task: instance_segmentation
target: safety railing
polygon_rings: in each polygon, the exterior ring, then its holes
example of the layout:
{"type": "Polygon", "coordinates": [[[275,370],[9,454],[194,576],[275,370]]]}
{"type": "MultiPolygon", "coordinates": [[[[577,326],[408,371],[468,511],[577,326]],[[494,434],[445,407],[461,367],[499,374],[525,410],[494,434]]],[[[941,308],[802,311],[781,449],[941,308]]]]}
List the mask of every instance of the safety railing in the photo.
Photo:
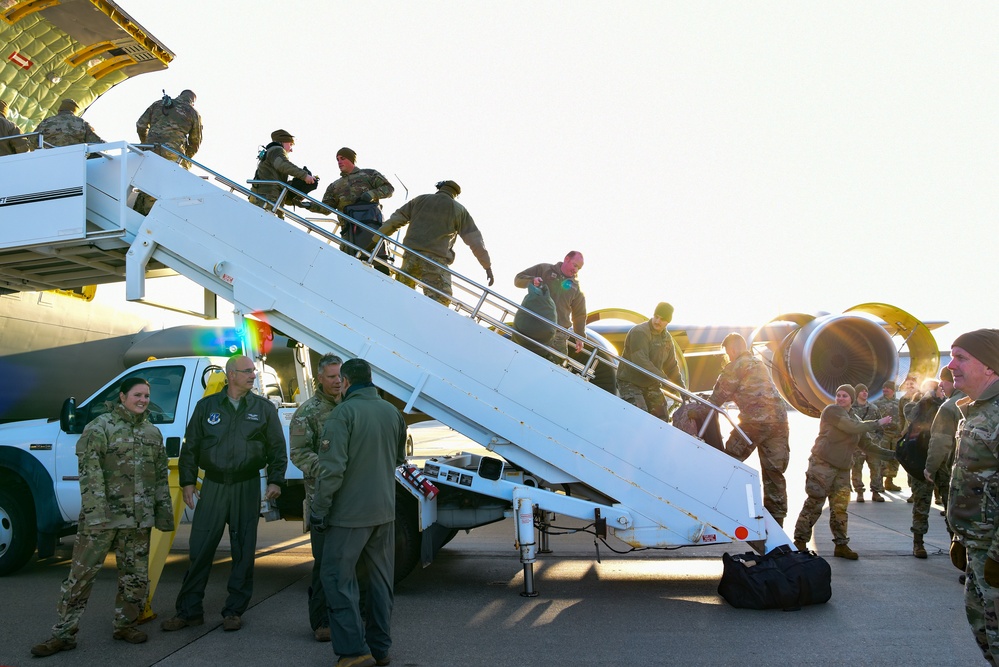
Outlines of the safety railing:
{"type": "MultiPolygon", "coordinates": [[[[423,289],[424,293],[433,292],[449,300],[451,309],[512,339],[517,331],[508,323],[520,310],[520,305],[465,276],[367,225],[280,181],[247,180],[247,184],[264,184],[277,186],[281,190],[274,202],[230,179],[168,146],[159,146],[187,161],[233,191],[266,202],[272,212],[280,211],[285,219],[324,239],[328,243],[350,252],[366,264],[382,266],[391,273],[405,276],[423,289]],[[448,295],[405,272],[392,261],[392,257],[409,253],[450,274],[453,294],[448,295]],[[309,203],[309,210],[335,216],[334,231],[328,230],[284,204],[290,193],[309,203]],[[376,240],[373,246],[362,248],[337,233],[347,224],[356,225],[370,232],[376,240]],[[378,255],[383,248],[387,251],[387,259],[378,255]]],[[[614,370],[626,365],[660,384],[669,398],[677,403],[694,402],[723,417],[748,443],[752,441],[739,427],[724,408],[715,405],[698,395],[617,355],[613,350],[604,349],[588,338],[583,338],[583,351],[579,357],[586,361],[579,361],[563,351],[532,341],[559,364],[591,381],[599,364],[608,364],[614,370]]],[[[543,322],[562,334],[569,341],[580,338],[577,334],[535,313],[524,310],[532,317],[543,322]]],[[[702,438],[709,420],[705,420],[699,434],[702,438]]]]}

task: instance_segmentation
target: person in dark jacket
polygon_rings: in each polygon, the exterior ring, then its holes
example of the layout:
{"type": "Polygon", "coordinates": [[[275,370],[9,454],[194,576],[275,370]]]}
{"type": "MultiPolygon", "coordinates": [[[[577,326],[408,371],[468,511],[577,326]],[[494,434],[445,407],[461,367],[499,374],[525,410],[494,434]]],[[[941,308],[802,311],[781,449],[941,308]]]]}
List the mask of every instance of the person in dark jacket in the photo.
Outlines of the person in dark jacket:
{"type": "Polygon", "coordinates": [[[836,389],[835,403],[826,406],[821,413],[819,433],[812,449],[806,476],[805,490],[808,495],[794,528],[794,545],[800,551],[806,550],[813,528],[828,497],[830,504],[830,525],[835,545],[834,556],[851,560],[858,560],[858,554],[849,548],[847,532],[848,519],[846,510],[850,497],[850,476],[854,453],[858,445],[887,459],[894,459],[894,451],[880,448],[871,441],[861,442],[860,436],[890,423],[892,418],[887,416],[877,420],[861,421],[849,411],[856,397],[854,386],[844,384],[836,389]]]}
{"type": "MultiPolygon", "coordinates": [[[[286,183],[292,178],[299,178],[311,185],[317,180],[309,171],[292,163],[288,158],[288,153],[292,152],[295,139],[289,132],[279,129],[271,133],[271,142],[263,148],[253,180],[286,183]]],[[[260,197],[250,197],[250,202],[267,210],[273,209],[273,204],[281,194],[282,187],[275,183],[254,183],[251,187],[252,192],[260,197]]],[[[279,210],[275,213],[283,219],[283,212],[279,210]]]]}
{"type": "Polygon", "coordinates": [[[321,575],[328,606],[332,646],[339,658],[338,666],[365,667],[389,664],[390,623],[393,601],[395,538],[395,468],[405,462],[406,428],[403,416],[395,406],[380,398],[373,384],[370,365],[362,359],[350,359],[341,366],[343,401],[328,415],[320,442],[318,460],[313,469],[315,485],[310,517],[312,530],[325,533],[321,575]],[[360,612],[360,590],[365,590],[365,617],[360,612]]]}
{"type": "Polygon", "coordinates": [[[287,464],[286,443],[276,408],[270,401],[251,392],[256,374],[252,360],[245,356],[235,356],[226,363],[227,386],[224,391],[205,397],[198,402],[186,429],[185,442],[178,463],[180,483],[186,505],[195,510],[190,535],[190,564],[176,602],[176,616],[161,623],[165,632],[203,624],[203,598],[215,554],[224,529],[228,524],[232,551],[232,566],[228,583],[229,594],[222,611],[224,630],[240,630],[241,616],[248,606],[252,593],[252,580],[261,496],[259,471],[266,466],[268,483],[263,497],[270,501],[280,495],[287,464]],[[198,468],[205,470],[200,496],[196,490],[198,468]],[[195,497],[201,499],[195,508],[195,497]]]}

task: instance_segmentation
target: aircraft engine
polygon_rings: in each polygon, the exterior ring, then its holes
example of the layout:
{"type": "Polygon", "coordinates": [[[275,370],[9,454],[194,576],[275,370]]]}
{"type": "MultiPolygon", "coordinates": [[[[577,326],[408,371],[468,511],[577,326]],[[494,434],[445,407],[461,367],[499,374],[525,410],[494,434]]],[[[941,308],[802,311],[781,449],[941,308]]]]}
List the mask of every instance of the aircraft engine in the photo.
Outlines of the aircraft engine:
{"type": "Polygon", "coordinates": [[[818,417],[824,406],[834,401],[836,388],[842,384],[867,384],[873,396],[878,393],[886,380],[895,380],[898,369],[898,355],[891,337],[880,324],[863,317],[843,314],[818,317],[794,330],[778,343],[772,358],[772,376],[779,391],[788,403],[801,412],[818,417]]]}

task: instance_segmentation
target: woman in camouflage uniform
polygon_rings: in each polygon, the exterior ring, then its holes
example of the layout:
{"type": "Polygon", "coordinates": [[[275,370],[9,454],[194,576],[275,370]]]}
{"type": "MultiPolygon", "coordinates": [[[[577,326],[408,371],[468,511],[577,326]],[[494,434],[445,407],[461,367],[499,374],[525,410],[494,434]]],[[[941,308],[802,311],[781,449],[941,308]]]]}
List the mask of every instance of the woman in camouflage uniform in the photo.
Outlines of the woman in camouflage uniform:
{"type": "Polygon", "coordinates": [[[118,571],[118,581],[113,638],[141,644],[148,636],[135,626],[144,607],[148,588],[148,561],[152,526],[165,532],[175,529],[167,475],[167,459],[161,431],[147,420],[150,391],[148,383],[140,378],[129,378],[122,383],[118,402],[107,402],[108,412],[99,416],[87,425],[77,444],[81,493],[81,512],[69,576],[62,584],[60,601],[57,607],[59,621],[52,627],[52,638],[30,649],[34,656],[46,656],[76,647],[75,636],[94,581],[110,549],[114,547],[118,571]]]}
{"type": "Polygon", "coordinates": [[[807,497],[794,529],[794,545],[800,551],[805,550],[812,535],[812,530],[828,497],[830,506],[830,527],[835,545],[834,556],[854,560],[859,556],[848,547],[847,525],[848,519],[846,510],[850,497],[850,476],[855,449],[859,446],[886,459],[894,459],[894,452],[881,448],[869,441],[863,443],[860,436],[890,423],[891,417],[887,416],[877,420],[861,421],[849,411],[857,395],[853,386],[845,384],[836,389],[835,403],[826,406],[821,413],[819,433],[812,449],[806,476],[805,488],[807,497]]]}

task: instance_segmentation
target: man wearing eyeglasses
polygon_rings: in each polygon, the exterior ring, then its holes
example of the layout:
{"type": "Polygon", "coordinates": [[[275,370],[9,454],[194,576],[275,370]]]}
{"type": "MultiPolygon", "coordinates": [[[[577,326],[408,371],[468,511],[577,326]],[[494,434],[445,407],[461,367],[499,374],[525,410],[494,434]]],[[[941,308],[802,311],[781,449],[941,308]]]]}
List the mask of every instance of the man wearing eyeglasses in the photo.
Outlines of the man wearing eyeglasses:
{"type": "Polygon", "coordinates": [[[252,360],[245,356],[235,356],[226,363],[227,385],[224,390],[199,400],[188,424],[178,466],[185,504],[195,510],[190,537],[190,564],[176,602],[176,615],[160,625],[165,632],[203,624],[203,598],[215,554],[224,529],[228,524],[232,553],[232,563],[228,586],[229,594],[222,611],[224,631],[240,630],[241,618],[252,596],[252,581],[260,503],[260,470],[266,467],[267,485],[264,498],[270,500],[279,498],[287,464],[286,444],[276,408],[270,401],[251,392],[256,374],[252,360]],[[196,490],[198,468],[205,470],[201,493],[196,490]],[[200,499],[195,508],[195,497],[200,499]]]}

